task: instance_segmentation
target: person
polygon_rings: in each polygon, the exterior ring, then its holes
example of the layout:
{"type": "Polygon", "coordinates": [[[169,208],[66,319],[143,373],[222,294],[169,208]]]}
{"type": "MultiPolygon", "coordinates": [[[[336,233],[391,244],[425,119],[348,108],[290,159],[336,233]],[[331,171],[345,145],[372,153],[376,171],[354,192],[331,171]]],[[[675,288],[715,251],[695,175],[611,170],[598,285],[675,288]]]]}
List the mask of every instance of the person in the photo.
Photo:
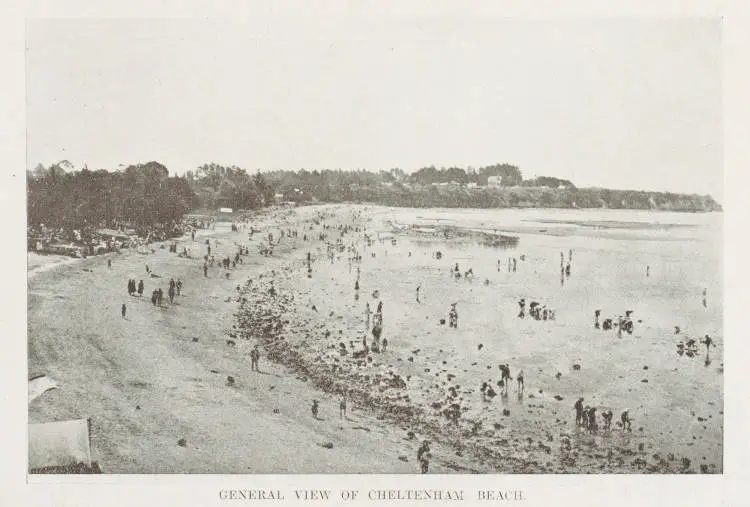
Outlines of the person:
{"type": "Polygon", "coordinates": [[[259,373],[259,362],[260,354],[257,343],[250,354],[251,358],[251,371],[258,371],[259,373]]]}
{"type": "Polygon", "coordinates": [[[177,293],[177,294],[179,297],[181,293],[182,283],[181,279],[178,278],[176,285],[177,293]]]}
{"type": "Polygon", "coordinates": [[[613,414],[611,410],[602,413],[602,417],[604,421],[604,431],[609,431],[611,428],[611,424],[613,416],[613,414]]]}
{"type": "Polygon", "coordinates": [[[707,306],[707,289],[704,288],[702,294],[702,304],[705,309],[707,306]]]}
{"type": "Polygon", "coordinates": [[[650,275],[650,267],[651,266],[647,265],[646,272],[646,277],[649,277],[650,275]]]}
{"type": "Polygon", "coordinates": [[[501,371],[502,391],[502,395],[507,395],[509,386],[512,381],[510,371],[508,364],[502,364],[498,366],[501,371]]]}
{"type": "Polygon", "coordinates": [[[621,414],[622,431],[626,431],[631,432],[631,424],[632,420],[630,418],[629,413],[629,409],[625,409],[621,414]]]}
{"type": "Polygon", "coordinates": [[[208,265],[204,263],[203,267],[204,277],[207,277],[208,265]]]}
{"type": "Polygon", "coordinates": [[[713,343],[712,339],[711,338],[708,334],[706,334],[703,342],[706,346],[707,350],[707,355],[709,351],[709,349],[713,343]]]}
{"type": "Polygon", "coordinates": [[[346,416],[347,401],[346,400],[346,393],[342,393],[341,399],[340,402],[340,418],[345,418],[346,416]]]}
{"type": "Polygon", "coordinates": [[[519,393],[524,391],[524,373],[522,369],[519,372],[517,376],[517,385],[519,393]]]}
{"type": "Polygon", "coordinates": [[[518,304],[520,309],[518,316],[520,318],[524,318],[525,316],[525,299],[523,298],[521,298],[518,304]]]}
{"type": "Polygon", "coordinates": [[[516,272],[516,266],[517,262],[515,257],[513,257],[513,263],[512,271],[515,272],[516,272]]]}
{"type": "Polygon", "coordinates": [[[126,316],[127,307],[125,303],[122,304],[121,313],[123,320],[126,316]]]}
{"type": "Polygon", "coordinates": [[[583,415],[584,409],[583,404],[584,398],[580,397],[574,404],[574,408],[576,412],[576,417],[575,423],[578,427],[583,424],[583,415]]]}
{"type": "Polygon", "coordinates": [[[597,432],[596,413],[596,407],[590,407],[587,413],[587,428],[589,432],[593,434],[597,432]]]}
{"type": "Polygon", "coordinates": [[[143,280],[140,280],[138,284],[138,289],[137,291],[139,296],[143,296],[144,286],[143,280]]]}
{"type": "Polygon", "coordinates": [[[451,308],[449,312],[449,327],[453,328],[457,328],[458,324],[457,325],[458,319],[458,315],[456,307],[457,303],[452,303],[451,308]]]}
{"type": "Polygon", "coordinates": [[[112,269],[111,268],[112,266],[111,262],[111,259],[108,259],[107,262],[108,268],[112,269]]]}
{"type": "Polygon", "coordinates": [[[601,311],[597,309],[596,311],[595,309],[595,321],[594,325],[595,329],[600,329],[600,326],[599,319],[601,311]]]}
{"type": "Polygon", "coordinates": [[[416,289],[416,300],[419,304],[420,300],[419,296],[420,294],[420,290],[421,286],[419,284],[416,289]]]}
{"type": "Polygon", "coordinates": [[[388,345],[388,341],[387,338],[383,338],[382,345],[382,352],[385,353],[388,345]]]}
{"type": "Polygon", "coordinates": [[[425,440],[420,447],[417,452],[417,459],[420,463],[421,474],[425,474],[428,472],[429,466],[430,449],[429,444],[431,443],[427,440],[425,440]]]}
{"type": "Polygon", "coordinates": [[[313,417],[317,419],[318,418],[319,404],[317,400],[313,400],[312,406],[311,409],[313,417]]]}

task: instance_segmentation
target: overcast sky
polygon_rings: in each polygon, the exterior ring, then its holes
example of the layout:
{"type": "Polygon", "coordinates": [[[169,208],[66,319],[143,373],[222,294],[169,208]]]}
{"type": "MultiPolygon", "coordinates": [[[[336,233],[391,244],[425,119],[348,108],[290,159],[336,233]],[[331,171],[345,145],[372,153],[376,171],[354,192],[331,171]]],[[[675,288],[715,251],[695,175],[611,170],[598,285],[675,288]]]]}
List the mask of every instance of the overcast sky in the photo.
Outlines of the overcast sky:
{"type": "Polygon", "coordinates": [[[378,170],[399,167],[408,172],[426,165],[473,167],[505,162],[520,166],[525,178],[543,174],[572,180],[576,185],[700,193],[723,199],[721,88],[721,25],[719,20],[474,20],[355,21],[322,27],[313,20],[270,19],[245,22],[190,20],[30,21],[27,27],[28,168],[65,159],[80,167],[115,169],[120,165],[157,160],[178,174],[209,161],[255,169],[337,168],[378,170]]]}

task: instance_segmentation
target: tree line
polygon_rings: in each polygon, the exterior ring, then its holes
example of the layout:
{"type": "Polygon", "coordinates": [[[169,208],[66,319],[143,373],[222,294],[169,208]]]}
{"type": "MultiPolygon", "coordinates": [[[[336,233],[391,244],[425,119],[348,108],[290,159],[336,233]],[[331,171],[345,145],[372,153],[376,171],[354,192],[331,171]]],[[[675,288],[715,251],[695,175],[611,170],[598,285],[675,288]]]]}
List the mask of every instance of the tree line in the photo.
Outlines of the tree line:
{"type": "Polygon", "coordinates": [[[710,196],[701,196],[626,190],[614,190],[590,188],[580,189],[567,180],[544,176],[524,180],[519,167],[506,163],[492,165],[476,169],[423,167],[409,174],[398,168],[376,172],[360,170],[279,170],[252,174],[240,167],[206,163],[182,176],[170,176],[167,168],[157,161],[129,166],[117,172],[87,169],[65,171],[63,162],[45,168],[42,164],[27,172],[28,224],[73,228],[88,226],[105,226],[125,222],[141,227],[178,220],[192,210],[226,207],[238,209],[257,209],[274,203],[279,196],[283,201],[304,202],[354,202],[413,207],[527,207],[649,209],[685,211],[711,211],[722,209],[710,196]]]}

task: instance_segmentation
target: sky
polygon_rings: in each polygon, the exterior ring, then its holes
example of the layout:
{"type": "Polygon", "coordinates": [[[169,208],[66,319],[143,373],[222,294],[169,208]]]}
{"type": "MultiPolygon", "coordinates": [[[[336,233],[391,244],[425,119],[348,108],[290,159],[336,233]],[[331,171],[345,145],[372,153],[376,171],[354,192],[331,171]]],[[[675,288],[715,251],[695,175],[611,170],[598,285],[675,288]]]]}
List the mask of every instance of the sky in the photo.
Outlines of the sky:
{"type": "Polygon", "coordinates": [[[408,173],[426,165],[476,167],[506,162],[519,166],[525,178],[542,175],[569,179],[579,186],[711,194],[721,203],[723,188],[721,20],[707,19],[474,19],[466,17],[351,21],[324,25],[306,19],[220,20],[34,20],[27,23],[27,168],[68,160],[76,166],[111,169],[139,162],[158,161],[178,175],[207,162],[241,166],[251,171],[277,169],[402,169],[408,173]]]}

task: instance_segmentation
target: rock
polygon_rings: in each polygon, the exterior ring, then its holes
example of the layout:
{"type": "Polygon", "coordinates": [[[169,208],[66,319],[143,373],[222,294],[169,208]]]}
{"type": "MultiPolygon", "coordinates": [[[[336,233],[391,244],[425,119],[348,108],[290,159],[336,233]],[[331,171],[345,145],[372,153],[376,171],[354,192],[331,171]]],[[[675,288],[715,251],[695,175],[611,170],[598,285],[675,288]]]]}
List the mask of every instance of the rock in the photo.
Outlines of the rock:
{"type": "Polygon", "coordinates": [[[192,340],[192,342],[197,342],[199,341],[198,337],[193,337],[192,340]]]}
{"type": "Polygon", "coordinates": [[[230,386],[235,384],[235,380],[233,376],[227,376],[227,385],[229,385],[230,386]]]}
{"type": "Polygon", "coordinates": [[[576,363],[576,364],[573,365],[573,370],[576,371],[580,371],[581,369],[581,365],[576,363]]]}
{"type": "Polygon", "coordinates": [[[502,411],[503,416],[510,416],[510,410],[508,409],[503,409],[503,413],[502,411]]]}
{"type": "Polygon", "coordinates": [[[641,382],[644,383],[648,383],[648,379],[642,379],[641,382]]]}
{"type": "Polygon", "coordinates": [[[333,447],[333,443],[329,442],[327,442],[319,445],[321,445],[321,447],[328,449],[332,449],[333,447]]]}
{"type": "Polygon", "coordinates": [[[562,401],[564,399],[563,397],[559,395],[555,395],[554,398],[555,399],[558,401],[562,401]]]}
{"type": "Polygon", "coordinates": [[[644,365],[643,368],[643,370],[648,370],[648,366],[644,365]]]}
{"type": "Polygon", "coordinates": [[[178,440],[177,445],[181,447],[186,447],[187,443],[185,438],[182,438],[178,440]]]}
{"type": "Polygon", "coordinates": [[[141,408],[138,404],[135,408],[136,410],[140,410],[141,408]]]}
{"type": "Polygon", "coordinates": [[[408,462],[408,458],[405,456],[399,456],[398,459],[403,462],[408,462]]]}

